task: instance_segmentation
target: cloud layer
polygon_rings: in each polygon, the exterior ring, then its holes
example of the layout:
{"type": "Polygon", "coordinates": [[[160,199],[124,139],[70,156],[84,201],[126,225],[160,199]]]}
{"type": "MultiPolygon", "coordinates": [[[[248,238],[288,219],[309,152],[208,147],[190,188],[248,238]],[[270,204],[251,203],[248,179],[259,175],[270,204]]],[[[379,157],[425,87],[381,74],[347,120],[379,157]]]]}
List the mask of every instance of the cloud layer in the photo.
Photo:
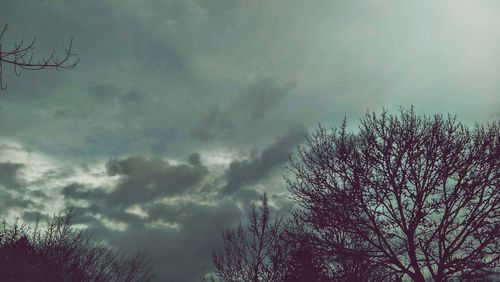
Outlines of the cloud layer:
{"type": "Polygon", "coordinates": [[[413,104],[419,113],[453,113],[467,124],[498,121],[500,40],[493,36],[500,30],[499,4],[492,2],[421,1],[413,3],[386,1],[351,1],[347,2],[154,0],[140,1],[22,1],[9,0],[1,2],[0,24],[10,24],[2,44],[37,37],[36,56],[43,56],[52,50],[63,51],[71,36],[81,60],[77,68],[71,71],[24,72],[18,79],[6,65],[3,72],[9,90],[0,94],[0,209],[3,217],[32,221],[49,216],[68,206],[75,206],[75,221],[95,232],[109,244],[129,251],[144,250],[149,254],[156,268],[158,281],[196,281],[203,267],[209,267],[211,248],[217,246],[221,229],[244,218],[248,204],[264,192],[269,193],[272,206],[283,213],[290,204],[282,197],[286,192],[281,175],[289,155],[317,125],[334,126],[346,115],[352,125],[367,110],[395,109],[413,104]]]}

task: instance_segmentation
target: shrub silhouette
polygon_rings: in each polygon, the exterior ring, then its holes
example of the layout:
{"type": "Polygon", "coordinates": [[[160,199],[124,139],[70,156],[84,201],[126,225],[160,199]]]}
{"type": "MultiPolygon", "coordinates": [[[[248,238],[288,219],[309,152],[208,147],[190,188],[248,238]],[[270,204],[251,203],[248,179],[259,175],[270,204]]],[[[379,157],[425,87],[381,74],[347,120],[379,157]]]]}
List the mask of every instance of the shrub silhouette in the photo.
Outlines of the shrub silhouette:
{"type": "Polygon", "coordinates": [[[51,218],[45,231],[41,231],[38,224],[32,229],[17,222],[9,226],[4,222],[3,228],[0,232],[0,281],[125,281],[136,282],[143,281],[150,281],[152,277],[151,273],[152,269],[143,256],[138,254],[128,258],[121,255],[117,252],[107,248],[103,243],[84,233],[71,227],[72,210],[67,210],[64,214],[51,218]]]}

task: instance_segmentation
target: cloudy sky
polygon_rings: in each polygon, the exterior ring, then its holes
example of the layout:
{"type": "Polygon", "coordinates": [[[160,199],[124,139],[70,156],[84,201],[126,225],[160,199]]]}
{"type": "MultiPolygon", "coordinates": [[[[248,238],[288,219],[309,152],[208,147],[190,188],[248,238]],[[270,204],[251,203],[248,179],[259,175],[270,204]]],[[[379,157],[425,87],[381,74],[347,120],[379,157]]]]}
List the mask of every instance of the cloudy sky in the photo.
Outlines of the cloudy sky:
{"type": "Polygon", "coordinates": [[[5,65],[3,78],[9,89],[0,93],[0,211],[3,218],[21,217],[26,222],[55,213],[67,206],[75,206],[77,223],[92,230],[109,244],[127,251],[144,250],[155,265],[157,281],[196,281],[202,270],[210,267],[211,248],[219,245],[220,230],[243,219],[251,202],[267,191],[274,209],[284,213],[289,206],[282,177],[288,156],[319,123],[329,127],[337,126],[345,114],[354,127],[365,111],[396,110],[401,106],[414,105],[418,113],[451,113],[467,124],[491,122],[500,118],[500,2],[494,1],[340,1],[133,0],[43,1],[3,0],[0,9],[0,24],[9,24],[3,43],[4,48],[22,39],[37,38],[36,54],[43,55],[53,48],[63,51],[72,37],[81,63],[72,71],[25,72],[19,78],[5,65]]]}

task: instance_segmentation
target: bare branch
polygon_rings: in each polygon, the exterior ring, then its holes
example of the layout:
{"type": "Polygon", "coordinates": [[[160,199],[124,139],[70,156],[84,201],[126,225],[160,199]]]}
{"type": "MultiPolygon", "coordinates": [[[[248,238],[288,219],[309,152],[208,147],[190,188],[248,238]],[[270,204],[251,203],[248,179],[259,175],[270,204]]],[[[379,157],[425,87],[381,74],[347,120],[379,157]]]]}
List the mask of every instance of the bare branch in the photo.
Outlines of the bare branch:
{"type": "MultiPolygon", "coordinates": [[[[299,150],[298,159],[291,162],[288,168],[295,178],[288,181],[289,189],[296,201],[302,207],[296,214],[310,229],[317,240],[333,253],[346,247],[332,239],[339,230],[365,241],[369,247],[366,255],[373,261],[415,281],[423,281],[430,278],[438,282],[455,277],[469,277],[500,272],[500,179],[500,127],[498,123],[469,130],[452,116],[417,116],[412,109],[401,109],[399,116],[393,116],[384,111],[381,115],[367,114],[362,120],[358,133],[346,133],[344,122],[339,130],[328,133],[321,126],[316,133],[308,139],[305,147],[299,150]]],[[[350,253],[357,251],[348,247],[350,253]]]]}
{"type": "Polygon", "coordinates": [[[56,56],[56,51],[54,50],[47,56],[45,56],[38,60],[33,60],[36,38],[27,44],[22,39],[19,43],[14,43],[14,47],[11,49],[5,49],[3,46],[2,41],[7,29],[7,24],[5,24],[0,34],[0,89],[5,90],[7,87],[3,80],[3,68],[6,64],[12,66],[16,76],[21,76],[21,70],[34,70],[51,69],[60,70],[73,69],[79,62],[78,55],[73,50],[73,39],[71,39],[63,57],[56,56]]]}

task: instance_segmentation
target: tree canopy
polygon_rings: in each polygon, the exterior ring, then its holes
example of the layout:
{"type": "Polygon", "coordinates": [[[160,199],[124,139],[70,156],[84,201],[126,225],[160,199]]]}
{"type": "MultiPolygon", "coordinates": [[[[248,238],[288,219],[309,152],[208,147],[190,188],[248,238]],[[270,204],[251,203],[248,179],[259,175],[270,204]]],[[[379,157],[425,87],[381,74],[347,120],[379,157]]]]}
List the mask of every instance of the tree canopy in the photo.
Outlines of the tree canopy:
{"type": "Polygon", "coordinates": [[[420,281],[431,278],[435,281],[443,281],[455,277],[463,277],[484,279],[499,272],[500,246],[500,128],[497,123],[470,129],[449,115],[417,116],[412,109],[402,109],[399,115],[391,115],[384,111],[381,115],[368,114],[362,119],[358,132],[347,132],[346,123],[330,132],[321,127],[299,150],[298,159],[291,162],[289,169],[294,177],[288,181],[290,193],[301,207],[297,214],[324,247],[333,251],[357,251],[331,239],[340,231],[365,242],[370,249],[360,254],[370,258],[375,264],[385,266],[396,274],[420,281]]]}
{"type": "Polygon", "coordinates": [[[152,269],[143,255],[139,254],[129,257],[123,256],[118,252],[109,248],[102,242],[87,234],[72,227],[71,222],[72,214],[68,209],[64,214],[50,218],[47,228],[43,231],[37,224],[33,227],[22,225],[17,222],[9,226],[4,222],[3,229],[0,230],[0,280],[16,282],[43,281],[116,281],[139,282],[152,281],[152,269]]]}
{"type": "MultiPolygon", "coordinates": [[[[288,166],[289,175],[286,179],[291,198],[296,204],[289,221],[283,224],[267,237],[260,237],[268,244],[277,240],[287,243],[267,256],[274,257],[277,250],[282,254],[278,269],[287,274],[274,281],[397,281],[405,280],[420,281],[448,281],[452,279],[486,281],[498,278],[500,273],[500,125],[496,123],[469,128],[450,115],[419,116],[411,109],[402,108],[396,116],[385,111],[380,114],[368,113],[362,118],[358,130],[348,132],[345,119],[340,128],[329,131],[320,126],[316,132],[307,138],[305,144],[299,147],[297,156],[292,158],[288,166]]],[[[231,271],[236,275],[241,270],[227,267],[236,262],[246,262],[235,256],[226,255],[213,257],[221,281],[242,281],[239,277],[222,275],[221,269],[231,271]]],[[[239,244],[248,245],[244,239],[225,235],[225,251],[239,244]]],[[[255,238],[259,233],[249,228],[248,237],[255,238]]],[[[250,281],[269,281],[265,279],[254,279],[250,281]]]]}

